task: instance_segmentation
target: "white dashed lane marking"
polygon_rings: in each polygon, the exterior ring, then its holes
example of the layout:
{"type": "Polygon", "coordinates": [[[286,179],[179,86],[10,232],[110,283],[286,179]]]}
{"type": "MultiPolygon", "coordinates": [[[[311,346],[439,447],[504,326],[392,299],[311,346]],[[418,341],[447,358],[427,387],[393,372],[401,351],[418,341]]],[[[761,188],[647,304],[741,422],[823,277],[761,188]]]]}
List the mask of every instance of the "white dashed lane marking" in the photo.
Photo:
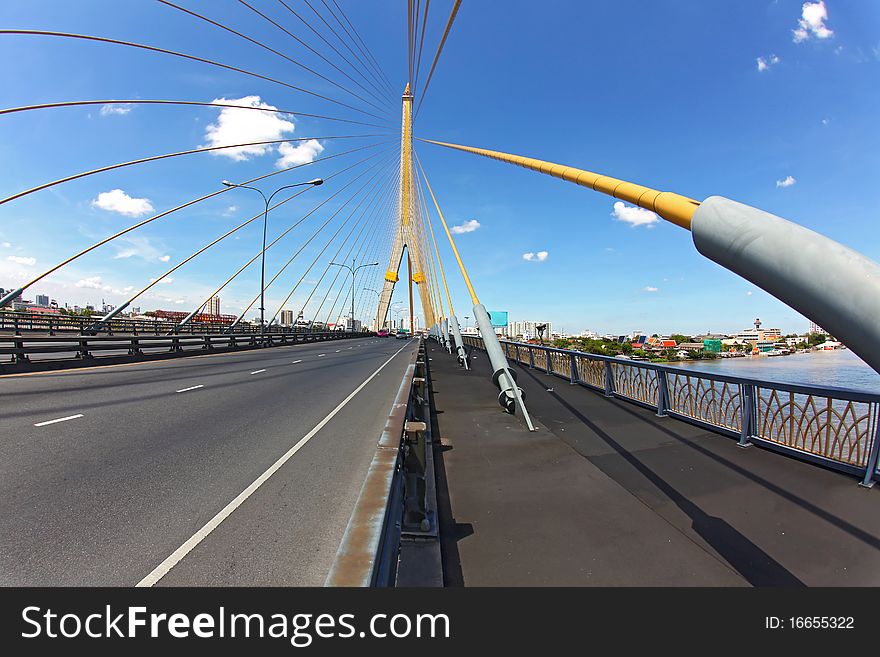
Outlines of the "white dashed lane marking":
{"type": "Polygon", "coordinates": [[[201,384],[175,391],[178,393],[181,393],[197,389],[204,387],[204,386],[205,385],[201,384]]]}
{"type": "Polygon", "coordinates": [[[42,422],[36,423],[33,425],[36,427],[40,427],[54,424],[83,417],[83,414],[78,414],[74,415],[65,417],[42,422]]]}

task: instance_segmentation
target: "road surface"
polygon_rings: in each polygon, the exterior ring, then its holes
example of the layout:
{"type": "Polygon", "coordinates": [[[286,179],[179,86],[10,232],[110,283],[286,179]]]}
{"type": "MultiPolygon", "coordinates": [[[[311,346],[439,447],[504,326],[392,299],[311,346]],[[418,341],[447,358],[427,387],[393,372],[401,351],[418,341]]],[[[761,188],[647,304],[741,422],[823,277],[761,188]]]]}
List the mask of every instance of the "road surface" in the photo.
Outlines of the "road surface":
{"type": "Polygon", "coordinates": [[[78,370],[0,376],[0,585],[321,585],[331,564],[398,386],[417,342],[366,338],[78,370]]]}

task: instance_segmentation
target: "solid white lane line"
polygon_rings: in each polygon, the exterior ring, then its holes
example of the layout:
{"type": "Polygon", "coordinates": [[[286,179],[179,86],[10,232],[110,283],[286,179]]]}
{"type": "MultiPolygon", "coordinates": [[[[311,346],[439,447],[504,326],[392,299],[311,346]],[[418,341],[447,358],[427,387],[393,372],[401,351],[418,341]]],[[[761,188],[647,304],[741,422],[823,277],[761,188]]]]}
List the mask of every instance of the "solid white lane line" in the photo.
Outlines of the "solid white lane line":
{"type": "Polygon", "coordinates": [[[197,389],[204,387],[204,385],[202,384],[198,384],[200,385],[197,385],[186,388],[179,390],[175,391],[178,393],[181,393],[197,389]]]}
{"type": "Polygon", "coordinates": [[[62,422],[83,417],[83,414],[78,414],[74,415],[65,417],[42,422],[36,423],[32,426],[40,427],[62,422]]]}
{"type": "Polygon", "coordinates": [[[137,584],[136,587],[151,587],[163,577],[182,559],[200,543],[291,458],[334,417],[408,345],[404,345],[368,377],[321,421],[292,447],[191,537],[137,584]]]}
{"type": "Polygon", "coordinates": [[[250,373],[252,375],[264,372],[267,370],[265,369],[259,369],[261,370],[254,371],[250,373]]]}
{"type": "Polygon", "coordinates": [[[302,362],[302,360],[296,360],[291,363],[292,364],[297,364],[302,362]]]}

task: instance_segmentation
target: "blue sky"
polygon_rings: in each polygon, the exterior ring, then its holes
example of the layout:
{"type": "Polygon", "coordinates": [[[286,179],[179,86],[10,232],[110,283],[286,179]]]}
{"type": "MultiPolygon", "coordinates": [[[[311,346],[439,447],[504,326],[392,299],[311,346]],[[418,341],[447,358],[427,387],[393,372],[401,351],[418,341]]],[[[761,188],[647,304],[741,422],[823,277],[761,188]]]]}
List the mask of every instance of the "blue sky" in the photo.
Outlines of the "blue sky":
{"type": "MultiPolygon", "coordinates": [[[[779,214],[880,259],[880,131],[880,4],[854,1],[798,2],[506,2],[464,1],[415,125],[416,136],[512,152],[575,166],[701,199],[716,193],[779,214]]],[[[153,0],[66,2],[36,0],[0,6],[5,28],[56,30],[131,40],[221,61],[381,114],[383,128],[252,112],[222,118],[219,108],[130,106],[125,113],[104,113],[99,106],[0,115],[0,193],[3,197],[63,176],[135,158],[207,146],[234,134],[267,134],[271,138],[314,138],[319,141],[229,155],[197,154],[91,176],[0,205],[0,287],[9,287],[110,233],[219,188],[220,179],[241,181],[277,170],[286,153],[288,162],[339,155],[268,179],[262,189],[328,175],[377,151],[393,148],[399,121],[399,95],[407,77],[405,2],[338,0],[396,87],[381,113],[284,59],[153,0]],[[336,141],[326,136],[384,134],[336,141]],[[387,142],[351,156],[342,151],[387,142]]],[[[803,332],[808,322],[767,294],[698,255],[686,231],[624,208],[613,217],[615,200],[561,181],[486,159],[420,143],[418,151],[449,222],[480,227],[456,236],[481,300],[492,310],[509,310],[511,319],[548,320],[567,331],[735,331],[760,316],[765,325],[803,332]]],[[[281,109],[373,122],[372,117],[267,81],[192,62],[111,45],[44,37],[0,35],[0,55],[7,65],[0,107],[66,100],[133,98],[201,101],[251,98],[281,109]]],[[[175,213],[78,260],[30,290],[73,303],[120,301],[209,241],[261,211],[260,199],[246,190],[234,190],[175,213]]],[[[384,242],[389,188],[376,188],[375,206],[362,206],[322,255],[321,249],[358,200],[344,207],[268,291],[267,311],[272,314],[299,278],[305,280],[286,307],[298,309],[353,225],[366,260],[372,252],[383,263],[357,285],[377,287],[387,258],[384,242]]],[[[179,270],[134,305],[189,310],[259,250],[259,221],[179,270]]],[[[377,165],[286,237],[266,258],[270,277],[373,172],[388,181],[389,150],[271,213],[270,240],[371,164],[377,165]]],[[[253,37],[381,105],[320,59],[235,1],[178,3],[253,37]]],[[[367,85],[276,0],[252,0],[254,5],[367,85]]],[[[253,266],[222,293],[224,311],[239,312],[259,291],[259,269],[253,266]]],[[[423,83],[452,2],[432,2],[418,86],[423,83]]],[[[458,315],[471,315],[468,296],[445,243],[441,247],[458,315]]],[[[286,0],[292,8],[317,22],[302,0],[286,0]]],[[[366,315],[376,296],[364,292],[359,308],[366,315]]],[[[335,274],[332,270],[315,295],[321,299],[335,274]]],[[[331,302],[344,284],[341,276],[330,293],[331,302]]]]}

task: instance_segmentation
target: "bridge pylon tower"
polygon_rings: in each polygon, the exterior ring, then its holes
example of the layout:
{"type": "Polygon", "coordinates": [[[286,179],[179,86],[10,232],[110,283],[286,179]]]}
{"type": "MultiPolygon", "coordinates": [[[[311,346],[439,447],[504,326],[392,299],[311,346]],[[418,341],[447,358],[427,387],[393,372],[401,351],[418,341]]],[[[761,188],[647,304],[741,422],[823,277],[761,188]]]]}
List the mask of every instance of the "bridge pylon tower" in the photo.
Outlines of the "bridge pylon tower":
{"type": "Polygon", "coordinates": [[[412,264],[412,281],[416,283],[424,314],[425,326],[431,328],[438,320],[432,299],[431,284],[429,278],[428,259],[421,222],[421,214],[418,210],[413,163],[412,132],[413,104],[414,99],[409,82],[402,96],[402,120],[400,158],[400,187],[398,201],[397,224],[387,269],[377,311],[376,328],[386,327],[388,319],[388,312],[395,285],[399,279],[399,272],[405,248],[409,256],[412,264]]]}

